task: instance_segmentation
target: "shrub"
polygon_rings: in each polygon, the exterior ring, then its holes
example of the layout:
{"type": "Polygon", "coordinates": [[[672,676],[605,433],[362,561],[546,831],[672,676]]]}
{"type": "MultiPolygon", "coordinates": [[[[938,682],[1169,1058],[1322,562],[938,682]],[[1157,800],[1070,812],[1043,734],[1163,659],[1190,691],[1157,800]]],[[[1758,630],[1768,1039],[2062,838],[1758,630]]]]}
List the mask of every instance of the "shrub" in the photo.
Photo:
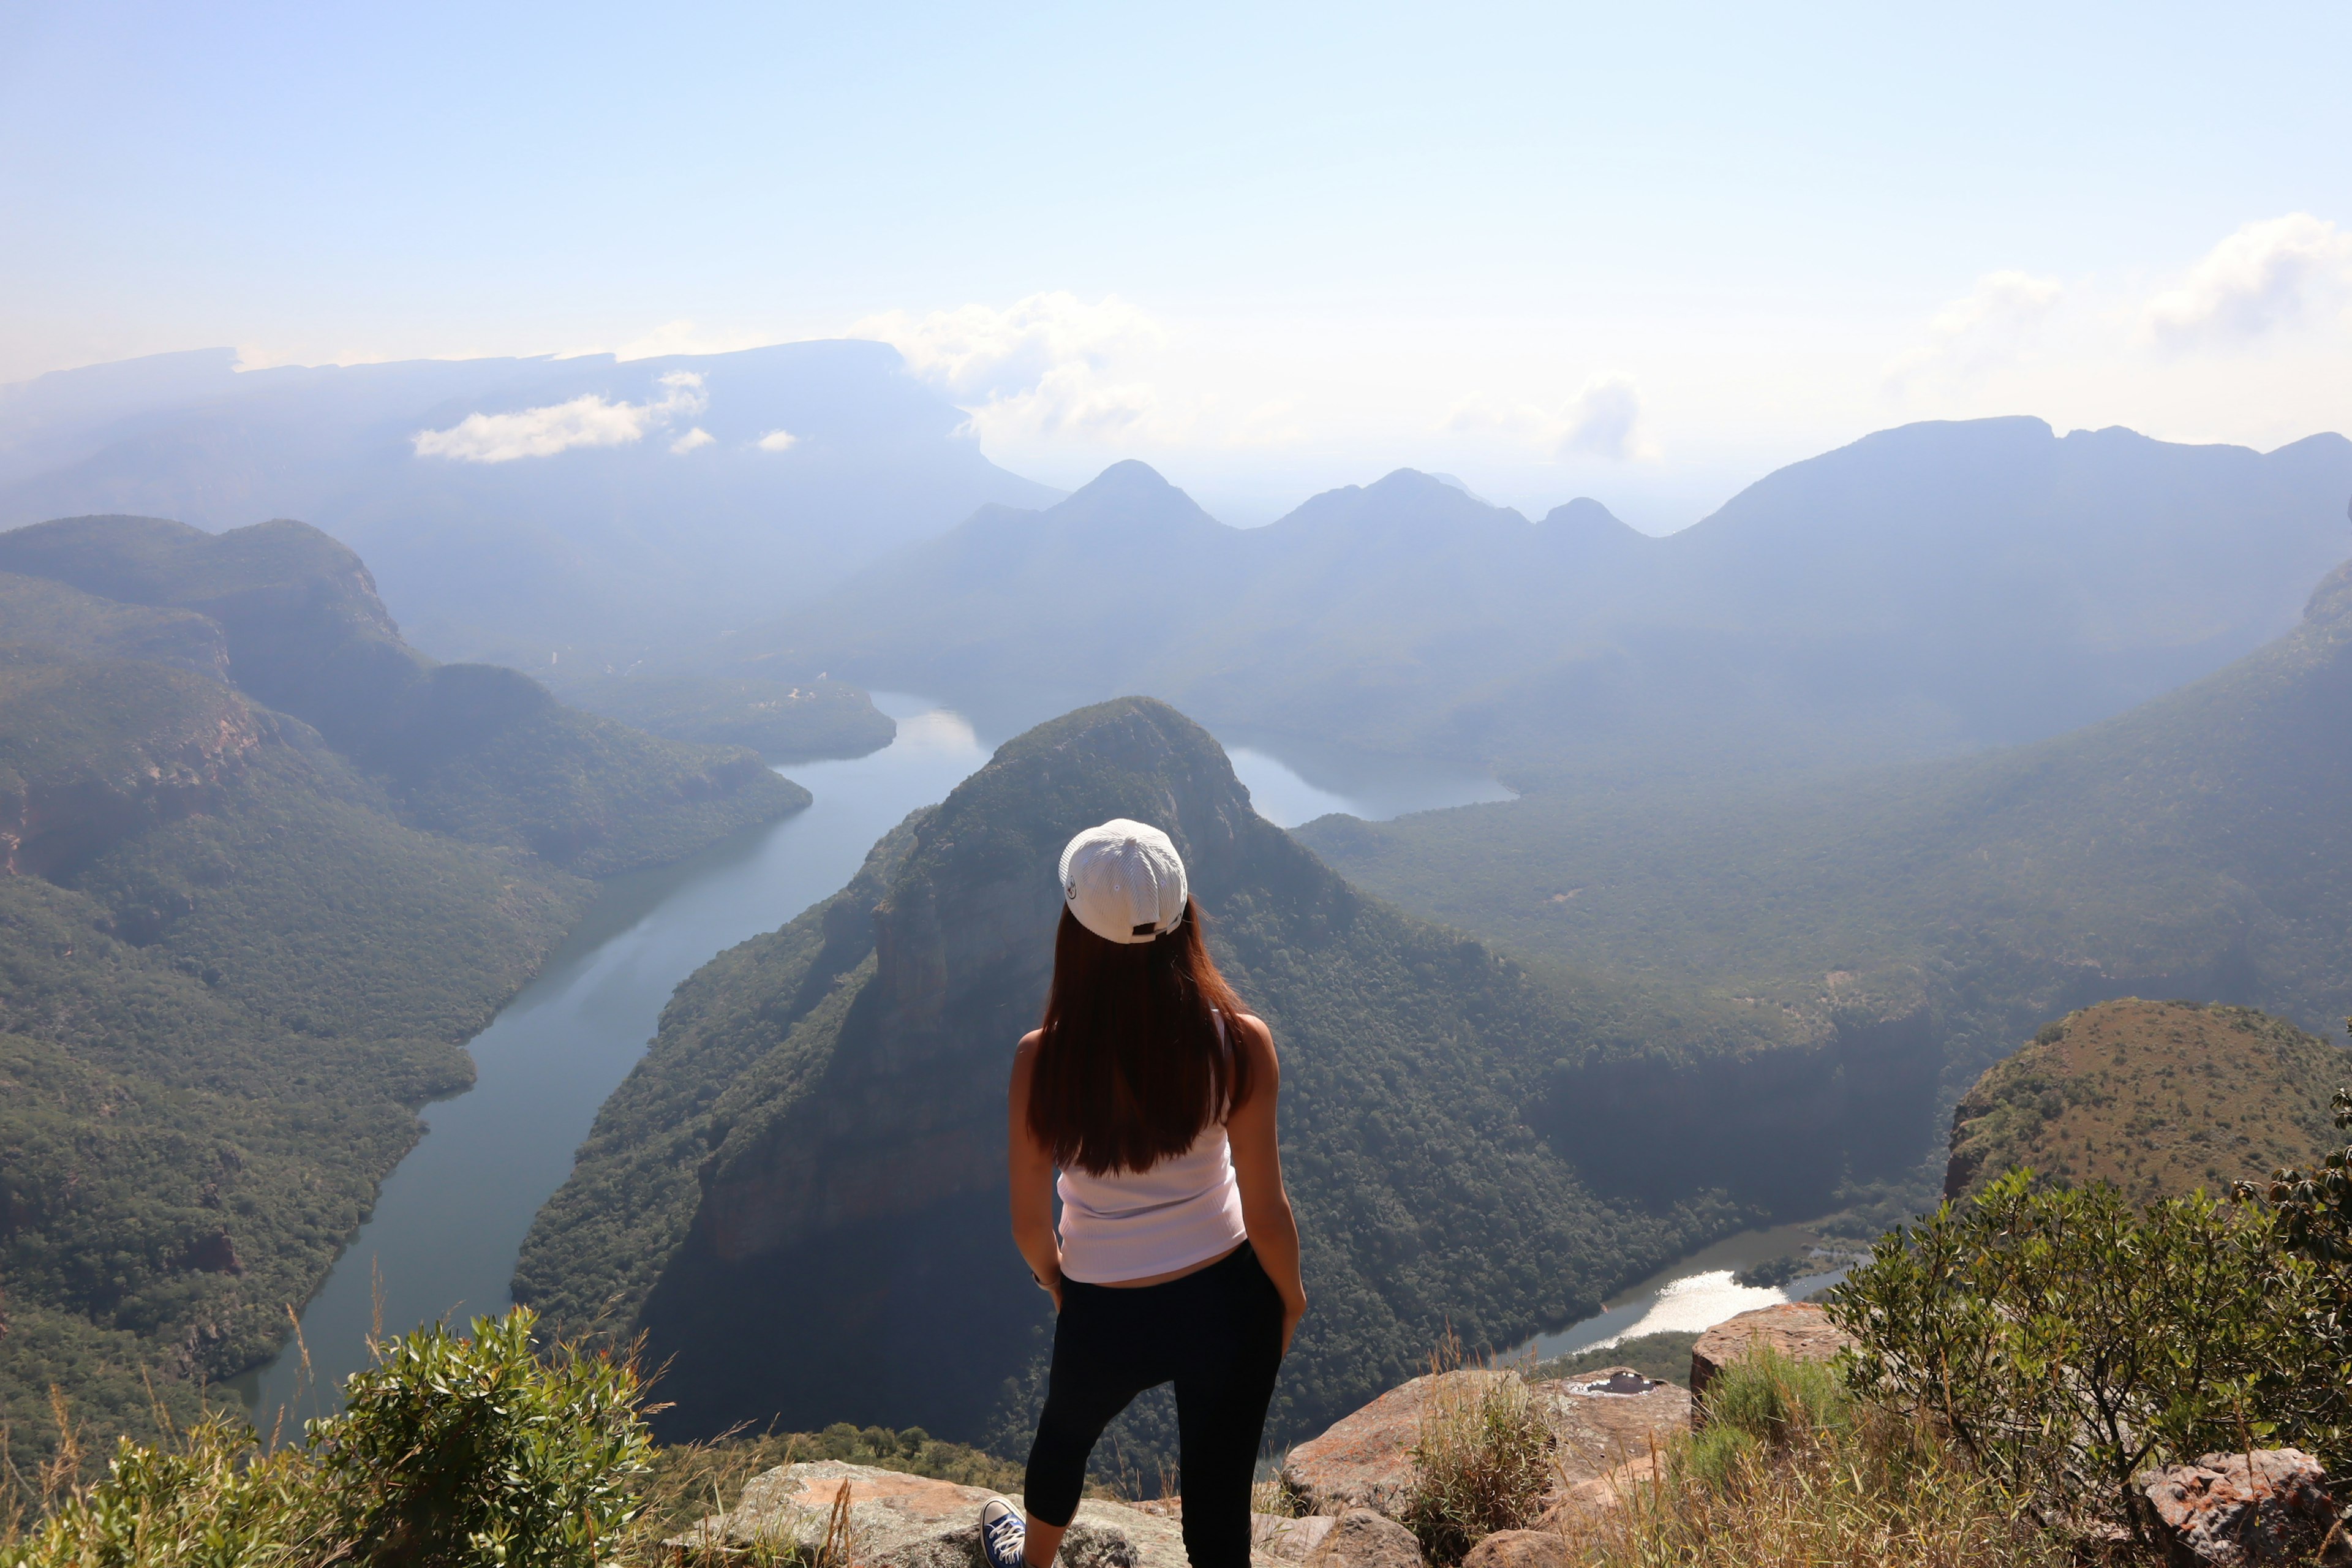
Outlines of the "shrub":
{"type": "Polygon", "coordinates": [[[1553,1436],[1525,1381],[1515,1373],[1501,1373],[1487,1378],[1462,1377],[1440,1384],[1423,1411],[1412,1453],[1416,1475],[1401,1520],[1418,1536],[1432,1562],[1441,1564],[1457,1563],[1475,1542],[1495,1531],[1523,1527],[1534,1520],[1551,1480],[1553,1436]]]}
{"type": "Polygon", "coordinates": [[[2119,1526],[2149,1543],[2157,1528],[2131,1477],[2153,1462],[2263,1443],[2303,1446],[2334,1467],[2352,1456],[2345,1392],[2347,1356],[2320,1269],[2280,1246],[2277,1219],[2259,1205],[2221,1204],[2200,1194],[2137,1210],[2105,1183],[2069,1190],[2035,1190],[2029,1172],[2011,1172],[1964,1210],[1948,1203],[1912,1229],[1892,1232],[1831,1300],[1830,1315],[1858,1340],[1848,1371],[1854,1386],[1916,1419],[1936,1421],[1975,1467],[2044,1523],[2079,1532],[2097,1524],[2119,1526]]]}
{"type": "Polygon", "coordinates": [[[442,1568],[589,1568],[651,1544],[635,1527],[649,1446],[640,1414],[641,1388],[631,1365],[558,1352],[544,1361],[531,1352],[532,1314],[520,1308],[500,1321],[477,1320],[470,1342],[434,1326],[379,1348],[378,1365],[346,1381],[346,1412],[309,1424],[303,1444],[265,1453],[246,1423],[210,1417],[165,1447],[121,1441],[106,1477],[85,1488],[60,1487],[45,1519],[24,1537],[0,1543],[0,1568],[268,1568],[347,1563],[442,1568]]]}
{"type": "Polygon", "coordinates": [[[258,1457],[250,1427],[242,1422],[214,1417],[193,1426],[172,1449],[147,1447],[121,1438],[105,1477],[66,1496],[28,1536],[0,1547],[0,1563],[11,1568],[230,1568],[316,1561],[325,1524],[308,1458],[299,1449],[258,1457]]]}
{"type": "Polygon", "coordinates": [[[394,1342],[376,1366],[346,1381],[344,1414],[310,1424],[310,1438],[329,1492],[359,1561],[373,1564],[478,1564],[509,1568],[569,1568],[597,1563],[599,1548],[620,1535],[637,1512],[636,1485],[649,1468],[651,1443],[641,1417],[638,1380],[629,1363],[562,1351],[542,1363],[531,1347],[532,1312],[519,1307],[500,1320],[476,1319],[470,1341],[435,1324],[394,1342]]]}

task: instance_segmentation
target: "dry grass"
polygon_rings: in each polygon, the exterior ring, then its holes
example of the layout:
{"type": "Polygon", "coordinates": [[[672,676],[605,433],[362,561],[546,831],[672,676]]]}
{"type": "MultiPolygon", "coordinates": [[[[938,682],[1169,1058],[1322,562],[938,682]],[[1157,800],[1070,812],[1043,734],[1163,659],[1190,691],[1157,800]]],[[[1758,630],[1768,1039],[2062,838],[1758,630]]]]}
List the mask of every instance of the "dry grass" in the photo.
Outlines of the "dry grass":
{"type": "Polygon", "coordinates": [[[1972,1472],[1932,1429],[1834,1396],[1824,1369],[1796,1367],[1768,1355],[1726,1369],[1722,1401],[1710,1400],[1710,1425],[1695,1438],[1679,1439],[1662,1455],[1661,1479],[1622,1494],[1616,1509],[1570,1530],[1586,1568],[2060,1568],[2070,1555],[2033,1530],[1989,1481],[1972,1472]]]}
{"type": "Polygon", "coordinates": [[[1536,1519],[1554,1479],[1553,1435],[1525,1381],[1515,1373],[1504,1373],[1482,1383],[1465,1383],[1439,1389],[1424,1409],[1414,1447],[1415,1480],[1402,1520],[1421,1541],[1430,1560],[1442,1566],[1458,1563],[1474,1542],[1496,1531],[1522,1528],[1536,1519]]]}

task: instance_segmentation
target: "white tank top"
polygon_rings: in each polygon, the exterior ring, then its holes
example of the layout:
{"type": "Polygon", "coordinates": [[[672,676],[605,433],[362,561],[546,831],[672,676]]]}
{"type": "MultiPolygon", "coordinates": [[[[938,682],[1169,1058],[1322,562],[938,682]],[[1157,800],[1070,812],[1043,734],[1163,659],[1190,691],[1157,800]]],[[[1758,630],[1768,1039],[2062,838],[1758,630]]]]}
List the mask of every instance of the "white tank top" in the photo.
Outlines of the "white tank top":
{"type": "Polygon", "coordinates": [[[1084,1283],[1110,1283],[1171,1272],[1220,1256],[1247,1238],[1227,1131],[1222,1121],[1213,1121],[1185,1152],[1163,1159],[1142,1173],[1129,1171],[1097,1176],[1074,1167],[1062,1169],[1055,1186],[1062,1204],[1059,1229],[1064,1276],[1084,1283]]]}

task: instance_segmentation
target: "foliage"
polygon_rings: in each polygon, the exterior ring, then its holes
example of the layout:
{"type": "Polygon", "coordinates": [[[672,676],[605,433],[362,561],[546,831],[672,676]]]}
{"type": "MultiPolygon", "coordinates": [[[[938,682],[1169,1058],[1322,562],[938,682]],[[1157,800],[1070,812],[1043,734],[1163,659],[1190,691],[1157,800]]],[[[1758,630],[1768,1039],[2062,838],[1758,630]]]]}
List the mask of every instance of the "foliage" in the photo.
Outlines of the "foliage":
{"type": "Polygon", "coordinates": [[[2069,1555],[2021,1519],[2001,1493],[1925,1421],[1907,1420],[1845,1395],[1827,1370],[1734,1362],[1709,1386],[1725,1385],[1721,1409],[1712,1401],[1706,1427],[1669,1446],[1655,1478],[1623,1480],[1616,1507],[1570,1525],[1571,1545],[1586,1568],[2058,1568],[2069,1555]]]}
{"type": "Polygon", "coordinates": [[[1830,1315],[1859,1342],[1850,1368],[1855,1387],[1917,1419],[1937,1421],[1977,1468],[2047,1525],[2073,1530],[2105,1523],[2151,1540],[2153,1525],[2131,1478],[2152,1463],[2250,1446],[2299,1446],[2334,1467],[2352,1454],[2352,1417],[2345,1392],[2352,1363],[2318,1268],[2281,1247],[2279,1225],[2267,1210],[2194,1194],[2136,1209],[2109,1185],[2042,1189],[2021,1170],[2000,1179],[1964,1209],[1948,1204],[1911,1229],[1893,1232],[1831,1298],[1830,1315]]]}
{"type": "MultiPolygon", "coordinates": [[[[2239,1182],[2231,1188],[2235,1197],[2265,1202],[2279,1218],[2283,1244],[2296,1253],[2327,1268],[2329,1278],[2343,1288],[2352,1288],[2352,1276],[2344,1266],[2352,1264],[2352,1145],[2332,1151],[2309,1172],[2289,1166],[2275,1170],[2268,1183],[2239,1182]]],[[[2338,1131],[2352,1128],[2352,1090],[2336,1088],[2331,1098],[2333,1125],[2338,1131]]]]}
{"type": "Polygon", "coordinates": [[[328,1517],[309,1456],[296,1447],[258,1454],[250,1427],[228,1417],[212,1415],[175,1440],[150,1447],[121,1437],[106,1474],[92,1484],[67,1491],[26,1536],[0,1546],[0,1564],[7,1568],[287,1568],[327,1558],[328,1517]]]}
{"type": "Polygon", "coordinates": [[[375,1366],[347,1380],[344,1414],[309,1424],[309,1437],[328,1495],[359,1562],[546,1568],[597,1563],[639,1511],[635,1489],[649,1466],[650,1443],[638,1408],[637,1378],[628,1363],[561,1350],[547,1363],[532,1353],[533,1313],[520,1307],[500,1320],[476,1319],[470,1341],[436,1324],[394,1342],[375,1366]]]}
{"type": "Polygon", "coordinates": [[[1452,1379],[1439,1384],[1422,1413],[1412,1453],[1415,1473],[1399,1518],[1419,1538],[1430,1560],[1444,1568],[1458,1563],[1475,1542],[1497,1531],[1522,1528],[1535,1521],[1553,1477],[1553,1436],[1526,1382],[1513,1372],[1452,1379]]]}
{"type": "Polygon", "coordinates": [[[477,1319],[470,1341],[433,1326],[379,1347],[377,1365],[349,1379],[344,1413],[310,1423],[302,1443],[265,1450],[244,1423],[214,1416],[152,1447],[121,1439],[104,1478],[74,1487],[66,1465],[52,1466],[47,1516],[0,1550],[0,1568],[311,1568],[336,1563],[442,1568],[592,1568],[651,1548],[640,1494],[650,1467],[638,1380],[631,1363],[557,1350],[544,1359],[532,1353],[532,1315],[520,1309],[500,1320],[477,1319]]]}

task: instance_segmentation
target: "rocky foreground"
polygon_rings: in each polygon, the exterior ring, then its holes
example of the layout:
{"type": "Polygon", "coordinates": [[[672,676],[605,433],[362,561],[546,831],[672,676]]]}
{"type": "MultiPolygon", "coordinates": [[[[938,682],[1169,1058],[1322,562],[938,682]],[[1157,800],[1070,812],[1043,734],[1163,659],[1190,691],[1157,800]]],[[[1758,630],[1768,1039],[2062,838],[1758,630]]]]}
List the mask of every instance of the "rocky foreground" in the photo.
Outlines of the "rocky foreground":
{"type": "MultiPolygon", "coordinates": [[[[1281,1489],[1297,1514],[1257,1514],[1254,1559],[1262,1568],[1423,1568],[1422,1545],[1400,1521],[1414,1481],[1412,1448],[1432,1403],[1520,1374],[1507,1370],[1472,1369],[1424,1375],[1396,1387],[1289,1453],[1280,1473],[1281,1489]]],[[[979,1560],[978,1516],[987,1490],[857,1465],[825,1461],[782,1466],[751,1481],[733,1510],[709,1517],[677,1540],[680,1547],[793,1547],[813,1559],[855,1562],[861,1568],[969,1568],[979,1560]]],[[[1575,1515],[1612,1508],[1625,1490],[1651,1475],[1655,1456],[1692,1425],[1692,1398],[1685,1389],[1620,1366],[1574,1379],[1533,1381],[1528,1387],[1554,1436],[1557,1479],[1537,1529],[1500,1532],[1477,1545],[1468,1568],[1546,1568],[1567,1560],[1562,1526],[1575,1515]]],[[[1180,1499],[1129,1504],[1090,1499],[1083,1502],[1060,1552],[1066,1568],[1183,1568],[1180,1499]]],[[[1815,1307],[1755,1313],[1701,1342],[1707,1355],[1724,1361],[1759,1334],[1782,1350],[1813,1356],[1834,1352],[1815,1307]]]]}
{"type": "MultiPolygon", "coordinates": [[[[1428,1568],[1421,1542],[1402,1522],[1415,1486],[1414,1447],[1430,1410],[1520,1374],[1505,1369],[1469,1369],[1420,1376],[1392,1389],[1288,1454],[1279,1472],[1280,1492],[1293,1512],[1255,1514],[1253,1568],[1428,1568]]],[[[677,1548],[795,1551],[803,1561],[872,1568],[972,1568],[981,1562],[977,1521],[987,1489],[835,1460],[782,1466],[751,1480],[733,1510],[709,1517],[673,1542],[677,1548]]],[[[1686,1389],[1619,1366],[1577,1378],[1529,1381],[1528,1390],[1552,1435],[1555,1479],[1534,1526],[1491,1534],[1472,1546],[1461,1568],[1570,1568],[1574,1535],[1656,1478],[1659,1458],[1705,1411],[1686,1389]]],[[[2318,1464],[2294,1449],[2211,1456],[2145,1477],[2141,1488],[2169,1535],[2170,1562],[2187,1566],[2303,1561],[2346,1568],[2352,1553],[2318,1464]]],[[[1092,1498],[1082,1502],[1058,1558],[1065,1568],[1185,1568],[1181,1498],[1127,1503],[1092,1498]]],[[[1743,1314],[1704,1334],[1694,1347],[1690,1384],[1700,1393],[1727,1364],[1759,1346],[1794,1361],[1827,1362],[1849,1342],[1817,1305],[1784,1304],[1743,1314]]]]}

